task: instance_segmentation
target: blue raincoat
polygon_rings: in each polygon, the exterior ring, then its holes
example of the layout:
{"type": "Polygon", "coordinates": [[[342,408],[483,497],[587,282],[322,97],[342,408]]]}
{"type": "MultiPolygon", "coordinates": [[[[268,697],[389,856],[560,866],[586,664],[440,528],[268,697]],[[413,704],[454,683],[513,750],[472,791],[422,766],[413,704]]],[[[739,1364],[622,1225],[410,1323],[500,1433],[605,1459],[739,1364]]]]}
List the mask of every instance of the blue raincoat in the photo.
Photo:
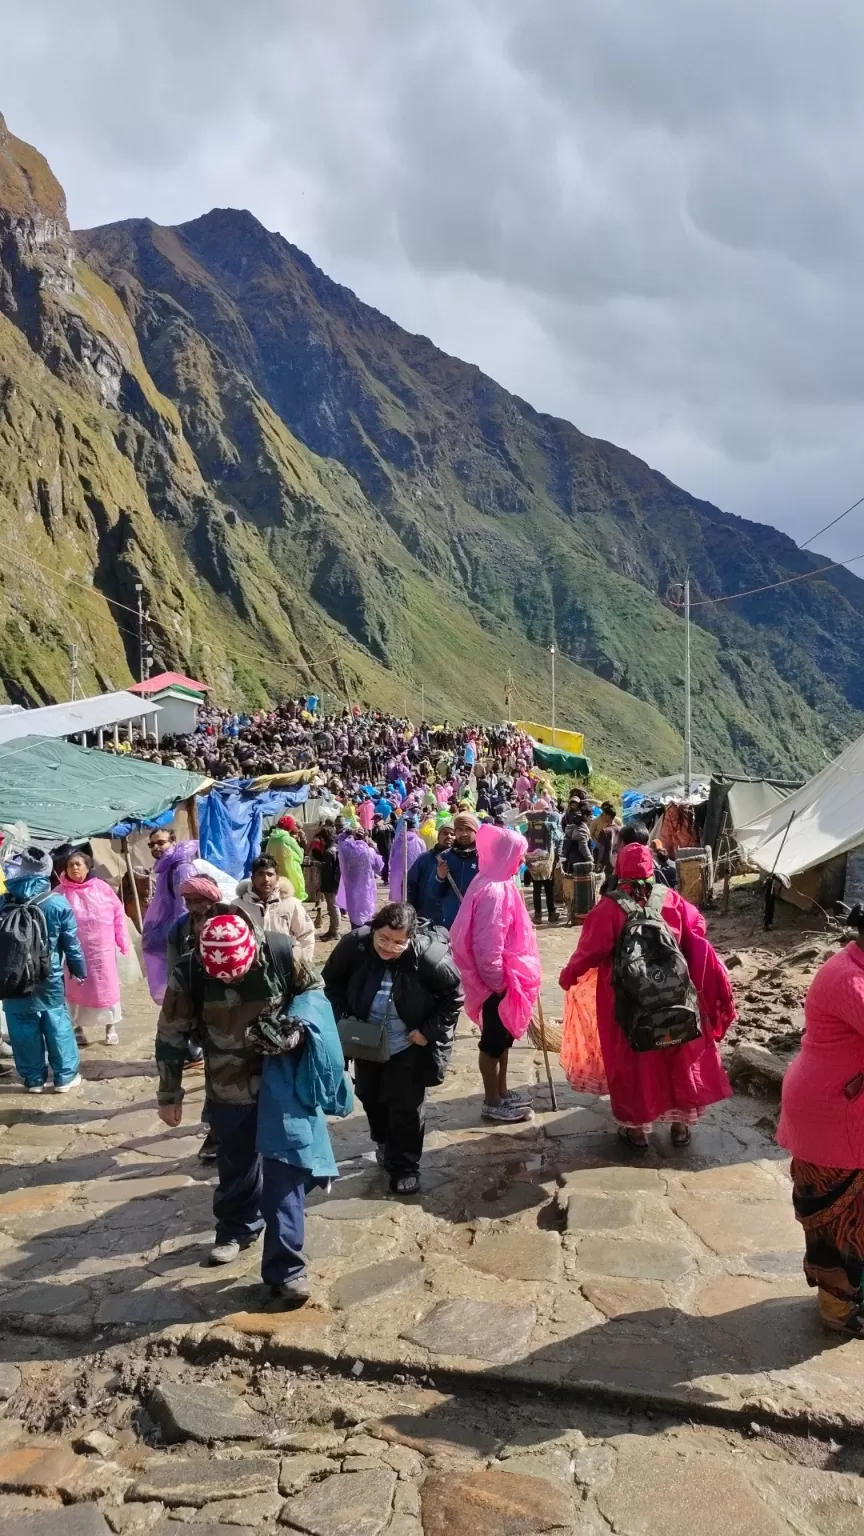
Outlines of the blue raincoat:
{"type": "MultiPolygon", "coordinates": [[[[82,981],[87,975],[86,963],[79,940],[76,919],[66,898],[54,892],[39,904],[46,923],[51,972],[48,978],[30,997],[5,1000],[4,1007],[16,1069],[28,1088],[45,1086],[49,1064],[55,1086],[63,1086],[75,1077],[79,1069],[80,1059],[66,1000],[63,970],[65,961],[72,976],[82,981]]],[[[22,900],[31,900],[50,891],[50,878],[43,876],[8,877],[7,882],[8,894],[22,900]]],[[[5,897],[0,897],[0,907],[5,904],[5,897]]]]}

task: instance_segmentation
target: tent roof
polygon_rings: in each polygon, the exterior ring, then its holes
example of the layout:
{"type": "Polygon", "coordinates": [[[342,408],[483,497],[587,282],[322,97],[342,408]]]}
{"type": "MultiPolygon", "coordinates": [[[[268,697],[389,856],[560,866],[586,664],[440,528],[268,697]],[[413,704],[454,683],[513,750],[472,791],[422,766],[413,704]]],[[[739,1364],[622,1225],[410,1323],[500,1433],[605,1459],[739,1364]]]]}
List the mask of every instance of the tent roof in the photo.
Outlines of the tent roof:
{"type": "Polygon", "coordinates": [[[107,833],[116,824],[125,820],[148,821],[195,794],[205,781],[201,775],[168,768],[132,757],[122,757],[48,737],[30,736],[12,743],[0,743],[0,823],[25,822],[36,842],[52,845],[107,833]]]}
{"type": "Polygon", "coordinates": [[[739,842],[750,860],[767,873],[774,871],[786,880],[818,866],[864,843],[864,737],[861,737],[811,780],[776,807],[763,813],[737,832],[739,842]]]}
{"type": "Polygon", "coordinates": [[[177,687],[204,697],[208,691],[207,685],[176,672],[164,672],[146,680],[132,685],[130,691],[134,693],[145,695],[161,692],[170,687],[177,687]]]}
{"type": "Polygon", "coordinates": [[[146,704],[129,691],[121,691],[53,705],[6,714],[0,714],[0,743],[31,736],[52,737],[58,738],[83,732],[109,728],[121,722],[140,718],[144,712],[152,715],[160,708],[157,704],[146,704]]]}

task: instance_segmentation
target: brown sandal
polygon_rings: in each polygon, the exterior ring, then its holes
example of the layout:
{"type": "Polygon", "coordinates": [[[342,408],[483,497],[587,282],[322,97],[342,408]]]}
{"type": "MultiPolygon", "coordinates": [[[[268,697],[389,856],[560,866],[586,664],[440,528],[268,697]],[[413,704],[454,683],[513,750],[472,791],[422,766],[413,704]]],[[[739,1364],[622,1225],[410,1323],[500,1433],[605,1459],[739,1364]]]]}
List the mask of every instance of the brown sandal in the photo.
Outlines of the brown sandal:
{"type": "Polygon", "coordinates": [[[639,1131],[623,1126],[618,1126],[617,1131],[618,1138],[627,1146],[630,1151],[638,1155],[644,1155],[648,1150],[649,1146],[648,1139],[644,1131],[639,1131]],[[641,1136],[642,1140],[635,1139],[641,1136]]]}
{"type": "Polygon", "coordinates": [[[670,1136],[673,1147],[679,1148],[683,1148],[689,1145],[691,1141],[691,1130],[689,1126],[679,1123],[673,1123],[670,1128],[670,1136]]]}

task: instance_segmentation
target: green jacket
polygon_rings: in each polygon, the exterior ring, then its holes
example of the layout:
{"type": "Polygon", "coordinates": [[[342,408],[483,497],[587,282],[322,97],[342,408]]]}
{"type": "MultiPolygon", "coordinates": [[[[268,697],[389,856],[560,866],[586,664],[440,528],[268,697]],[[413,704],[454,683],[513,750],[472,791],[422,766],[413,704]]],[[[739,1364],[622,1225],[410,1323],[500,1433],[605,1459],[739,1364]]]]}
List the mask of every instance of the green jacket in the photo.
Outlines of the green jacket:
{"type": "Polygon", "coordinates": [[[246,1046],[246,1030],[271,1000],[287,992],[293,996],[321,985],[317,974],[304,960],[287,935],[264,935],[255,929],[260,954],[249,972],[232,986],[206,975],[194,950],[182,957],[170,976],[157,1025],[155,1055],[159,1075],[158,1104],[163,1105],[183,1102],[183,1071],[190,1035],[200,1042],[204,1052],[206,1098],[225,1104],[247,1104],[256,1101],[261,1087],[261,1057],[246,1046]],[[276,962],[286,956],[288,974],[286,988],[276,962]]]}
{"type": "Polygon", "coordinates": [[[303,851],[300,846],[287,830],[274,826],[269,835],[265,853],[274,859],[277,865],[280,875],[289,880],[294,895],[301,901],[305,901],[307,897],[303,868],[303,851]]]}

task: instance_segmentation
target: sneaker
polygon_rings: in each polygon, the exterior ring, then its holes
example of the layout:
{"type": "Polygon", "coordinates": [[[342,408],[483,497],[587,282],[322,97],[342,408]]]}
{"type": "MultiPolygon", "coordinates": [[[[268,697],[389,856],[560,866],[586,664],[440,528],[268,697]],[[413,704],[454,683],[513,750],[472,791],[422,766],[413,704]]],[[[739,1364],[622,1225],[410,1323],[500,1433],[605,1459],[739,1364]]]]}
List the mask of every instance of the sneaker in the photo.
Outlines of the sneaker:
{"type": "Polygon", "coordinates": [[[211,1131],[207,1133],[197,1153],[198,1160],[204,1163],[213,1162],[217,1160],[218,1156],[218,1141],[211,1131]]]}
{"type": "Polygon", "coordinates": [[[26,1092],[29,1094],[42,1094],[45,1090],[45,1084],[31,1084],[26,1086],[26,1092]]]}
{"type": "Polygon", "coordinates": [[[116,1046],[120,1044],[119,1036],[115,1027],[112,1025],[106,1029],[105,1040],[106,1046],[116,1046]]]}
{"type": "Polygon", "coordinates": [[[481,1111],[481,1117],[494,1122],[505,1123],[514,1123],[532,1120],[535,1114],[532,1107],[519,1100],[514,1101],[508,1098],[493,1106],[484,1101],[481,1111]]]}
{"type": "Polygon", "coordinates": [[[238,1258],[241,1251],[240,1243],[235,1238],[214,1245],[209,1254],[209,1264],[216,1266],[226,1265],[233,1262],[238,1258]]]}
{"type": "Polygon", "coordinates": [[[0,1038],[0,1058],[11,1058],[13,1055],[11,1044],[7,1040],[0,1038]]]}
{"type": "Polygon", "coordinates": [[[303,1306],[310,1299],[311,1293],[308,1281],[303,1276],[295,1280],[283,1282],[279,1285],[271,1287],[271,1295],[282,1303],[285,1307],[294,1308],[303,1306]]]}
{"type": "Polygon", "coordinates": [[[64,1084],[54,1084],[54,1093],[67,1094],[73,1089],[81,1085],[82,1078],[80,1073],[76,1073],[71,1080],[64,1084]]]}
{"type": "Polygon", "coordinates": [[[530,1089],[526,1088],[521,1090],[513,1089],[508,1089],[502,1097],[504,1102],[526,1103],[530,1101],[530,1089]]]}

